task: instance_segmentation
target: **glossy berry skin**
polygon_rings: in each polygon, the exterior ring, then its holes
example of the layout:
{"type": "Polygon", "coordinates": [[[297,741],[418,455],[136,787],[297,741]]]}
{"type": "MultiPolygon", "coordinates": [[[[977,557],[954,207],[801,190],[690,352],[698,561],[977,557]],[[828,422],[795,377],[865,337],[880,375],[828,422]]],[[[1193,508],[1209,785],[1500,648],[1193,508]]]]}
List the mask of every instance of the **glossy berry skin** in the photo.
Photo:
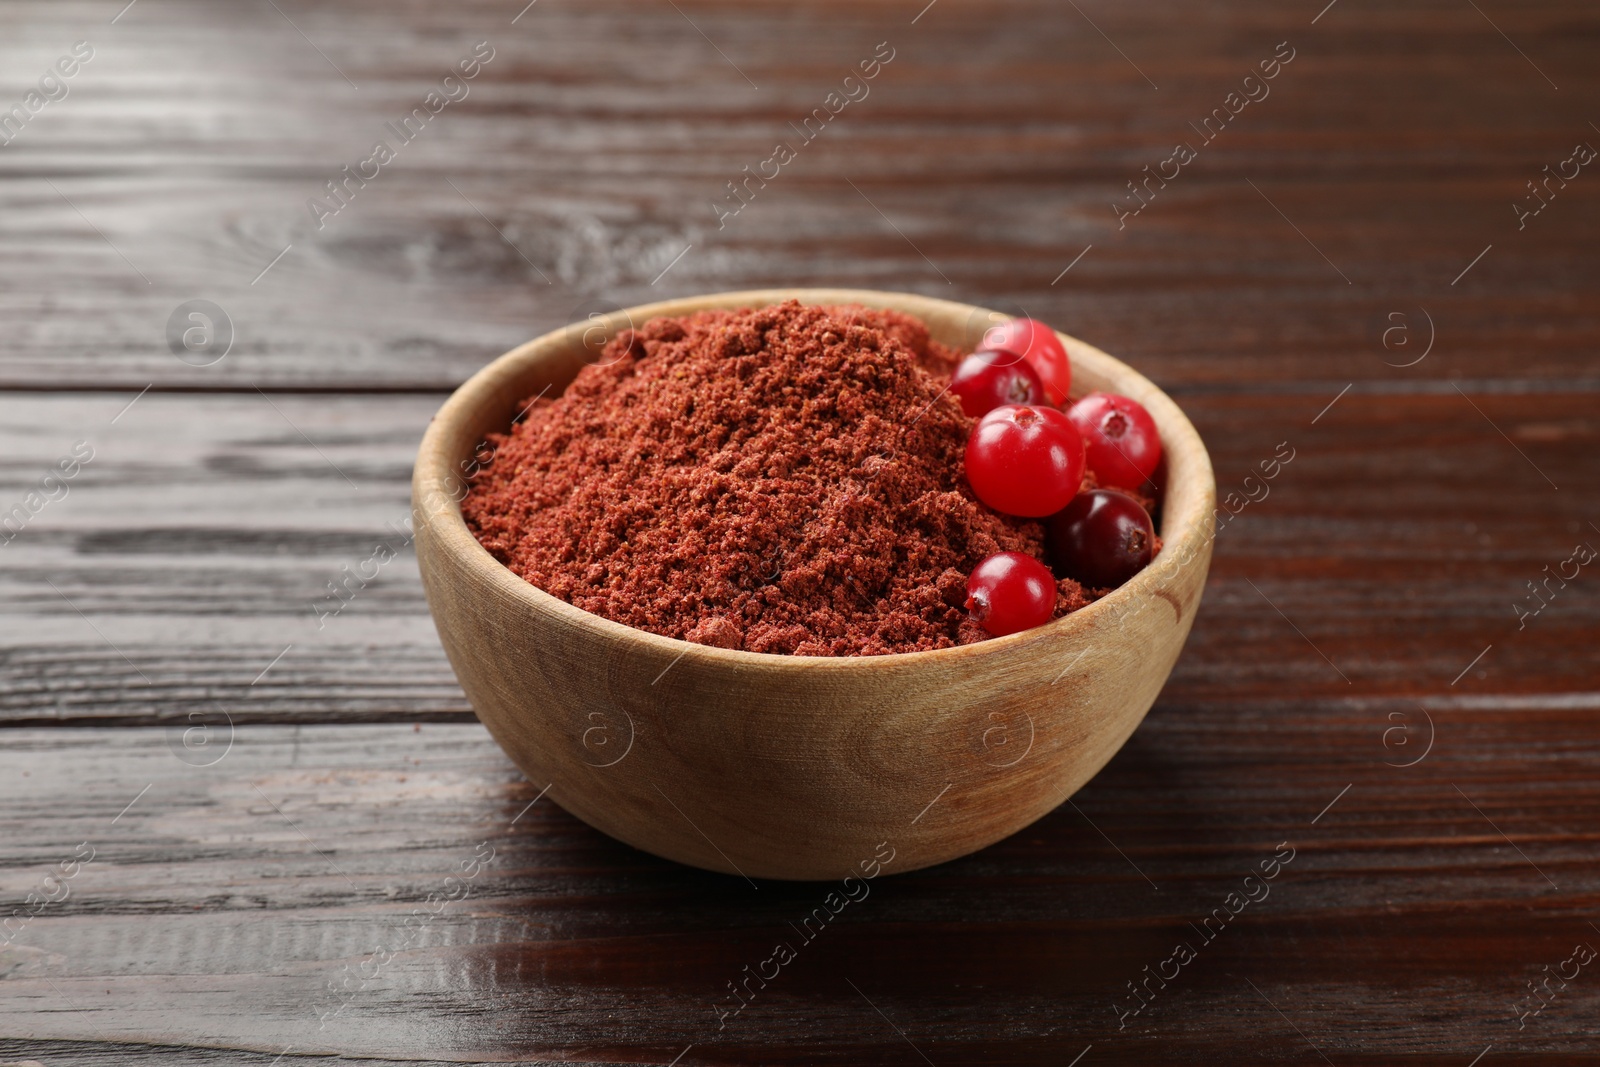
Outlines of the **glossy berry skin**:
{"type": "Polygon", "coordinates": [[[1066,349],[1054,331],[1043,322],[1020,317],[992,327],[984,335],[984,348],[1008,351],[1022,356],[1034,369],[1043,383],[1049,403],[1058,406],[1064,404],[1069,394],[1071,381],[1071,365],[1066,349]]]}
{"type": "Polygon", "coordinates": [[[1056,580],[1048,568],[1028,555],[1015,552],[1004,552],[986,557],[972,572],[968,580],[966,606],[971,615],[993,636],[1004,636],[1039,626],[1051,620],[1057,600],[1056,580]]]}
{"type": "Polygon", "coordinates": [[[1118,490],[1096,489],[1079,494],[1060,512],[1050,518],[1047,527],[1047,541],[1052,567],[1057,574],[1077,581],[1087,588],[1114,588],[1121,585],[1145,567],[1151,560],[1155,534],[1150,516],[1136,499],[1118,490]]]}
{"type": "Polygon", "coordinates": [[[1125,397],[1095,391],[1075,403],[1066,412],[1080,431],[1086,445],[1088,466],[1094,470],[1098,485],[1144,492],[1145,485],[1162,460],[1162,445],[1153,419],[1141,405],[1125,397]]]}
{"type": "Polygon", "coordinates": [[[1015,516],[1041,518],[1063,509],[1081,487],[1085,469],[1085,452],[1081,435],[1069,418],[1053,408],[1022,405],[1007,405],[995,408],[980,419],[970,435],[965,452],[965,470],[969,484],[980,501],[996,511],[1015,516]]]}
{"type": "Polygon", "coordinates": [[[964,359],[952,376],[950,389],[960,400],[964,412],[971,417],[981,417],[996,407],[1009,404],[1036,405],[1046,403],[1046,390],[1037,373],[1023,357],[1008,351],[987,350],[976,352],[964,359]]]}

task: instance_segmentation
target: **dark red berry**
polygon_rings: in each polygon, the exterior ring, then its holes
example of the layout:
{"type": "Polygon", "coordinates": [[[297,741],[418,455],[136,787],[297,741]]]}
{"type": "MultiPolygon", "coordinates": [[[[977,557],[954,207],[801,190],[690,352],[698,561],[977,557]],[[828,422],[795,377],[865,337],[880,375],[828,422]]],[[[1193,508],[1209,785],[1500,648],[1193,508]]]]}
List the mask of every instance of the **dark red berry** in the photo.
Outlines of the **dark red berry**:
{"type": "Polygon", "coordinates": [[[1096,489],[1079,494],[1060,512],[1050,518],[1047,528],[1047,539],[1052,567],[1058,575],[1071,578],[1088,588],[1114,588],[1121,585],[1145,567],[1151,560],[1155,534],[1150,516],[1138,501],[1121,491],[1110,489],[1096,489]]]}
{"type": "Polygon", "coordinates": [[[1045,388],[1036,371],[1021,355],[1007,351],[978,351],[964,359],[952,376],[950,388],[960,399],[964,412],[970,417],[980,417],[998,406],[1010,404],[1038,405],[1046,402],[1045,388]]]}
{"type": "Polygon", "coordinates": [[[1037,373],[1044,385],[1048,402],[1058,406],[1064,404],[1070,391],[1071,367],[1067,352],[1058,335],[1046,324],[1033,319],[1019,318],[991,327],[984,335],[984,348],[1008,351],[1023,356],[1037,373]]]}
{"type": "Polygon", "coordinates": [[[1018,552],[1004,552],[987,557],[974,569],[968,580],[966,606],[971,615],[993,636],[1003,636],[1040,626],[1052,618],[1057,598],[1056,581],[1050,570],[1032,557],[1018,552]]]}
{"type": "Polygon", "coordinates": [[[1152,418],[1140,404],[1126,397],[1097,392],[1084,397],[1069,408],[1067,414],[1080,430],[1086,446],[1088,464],[1094,471],[1099,485],[1141,491],[1162,460],[1162,447],[1158,431],[1152,418]]]}
{"type": "Polygon", "coordinates": [[[1050,407],[1007,405],[990,410],[975,426],[965,449],[965,468],[968,481],[979,500],[1000,513],[1024,517],[1045,517],[1063,508],[1080,489],[1085,469],[1084,446],[1077,428],[1064,414],[1050,407]]]}

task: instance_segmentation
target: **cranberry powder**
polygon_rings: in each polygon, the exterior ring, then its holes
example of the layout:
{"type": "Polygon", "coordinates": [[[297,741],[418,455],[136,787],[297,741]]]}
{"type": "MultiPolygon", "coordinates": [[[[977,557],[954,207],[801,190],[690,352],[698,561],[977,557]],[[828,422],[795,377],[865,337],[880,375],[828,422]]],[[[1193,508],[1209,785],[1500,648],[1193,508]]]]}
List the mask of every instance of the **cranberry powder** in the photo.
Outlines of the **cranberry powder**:
{"type": "MultiPolygon", "coordinates": [[[[494,556],[522,578],[579,608],[639,629],[722,648],[795,655],[869,655],[937,649],[987,638],[964,609],[968,575],[982,559],[1003,551],[1044,558],[1044,524],[997,514],[978,503],[963,478],[963,451],[973,423],[946,385],[960,355],[931,340],[923,323],[901,313],[857,307],[809,307],[792,302],[757,309],[700,312],[681,319],[655,319],[615,337],[559,398],[535,400],[510,433],[489,436],[491,460],[474,475],[462,508],[471,531],[494,556]]],[[[1057,583],[1056,616],[1088,603],[1089,593],[1065,578],[1057,583]]]]}

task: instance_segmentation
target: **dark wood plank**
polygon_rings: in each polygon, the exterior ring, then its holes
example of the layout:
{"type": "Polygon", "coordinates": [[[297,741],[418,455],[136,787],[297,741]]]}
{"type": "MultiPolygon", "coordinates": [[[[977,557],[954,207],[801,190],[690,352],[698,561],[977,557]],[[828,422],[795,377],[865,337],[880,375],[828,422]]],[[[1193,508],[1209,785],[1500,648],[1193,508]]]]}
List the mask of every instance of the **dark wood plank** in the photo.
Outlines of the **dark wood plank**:
{"type": "Polygon", "coordinates": [[[764,285],[837,284],[923,291],[1039,313],[1175,384],[1395,382],[1381,340],[1390,312],[1433,315],[1441,348],[1413,377],[1588,378],[1600,330],[1585,279],[1600,224],[1594,181],[1580,176],[1519,233],[1511,202],[1593,132],[1586,103],[1600,88],[1583,31],[1593,14],[1582,0],[1551,0],[1495,15],[1515,46],[1469,5],[1418,2],[1390,10],[1346,0],[1311,26],[1312,11],[1240,5],[983,5],[944,0],[911,25],[918,4],[820,2],[757,12],[718,2],[656,7],[544,0],[512,25],[505,4],[241,8],[222,18],[193,3],[141,3],[111,26],[98,4],[12,5],[4,17],[28,32],[0,35],[5,70],[40,72],[77,38],[93,38],[96,58],[0,152],[0,306],[14,325],[0,340],[0,384],[31,387],[99,385],[451,387],[495,353],[592,310],[693,292],[764,285]],[[305,204],[482,39],[497,50],[462,101],[447,108],[345,209],[316,230],[305,204]],[[855,67],[886,39],[896,54],[871,87],[724,227],[713,205],[855,67]],[[164,326],[177,305],[201,297],[224,307],[236,331],[232,353],[212,367],[192,368],[169,353],[164,326]],[[1210,145],[1191,129],[1286,39],[1296,58],[1210,145]],[[1111,205],[1184,139],[1202,154],[1123,229],[1111,205]],[[1495,247],[1457,286],[1449,283],[1489,244],[1495,247]]]}
{"type": "Polygon", "coordinates": [[[542,802],[477,725],[240,728],[216,764],[184,765],[158,730],[11,730],[0,758],[0,877],[16,899],[74,852],[95,854],[67,883],[71,894],[22,926],[6,949],[0,1021],[8,1055],[94,1063],[94,1048],[125,1043],[281,1052],[464,1061],[667,1062],[693,1044],[680,1063],[921,1062],[896,1029],[934,1063],[1065,1063],[1091,1043],[1096,1063],[1314,1062],[1308,1040],[1337,1063],[1464,1063],[1491,1042],[1502,1062],[1563,1063],[1592,1045],[1582,1022],[1600,1007],[1600,986],[1577,979],[1520,1031],[1513,1009],[1528,980],[1600,936],[1589,924],[1600,896],[1593,808],[1600,800],[1591,708],[1459,709],[1440,715],[1433,751],[1410,769],[1384,766],[1385,716],[1310,703],[1271,717],[1226,708],[1157,710],[1120,756],[1073,801],[1009,841],[962,861],[877,882],[721,1031],[715,1007],[747,963],[759,963],[820,898],[826,886],[744,882],[661,862],[606,839],[559,811],[560,782],[542,802]],[[1192,928],[1286,841],[1295,853],[1266,892],[1205,944],[1192,928]],[[1199,955],[1123,1030],[1114,1003],[1182,939],[1199,955]],[[494,856],[430,922],[400,925],[470,859],[494,856]],[[329,988],[379,950],[338,1015],[320,1027],[329,988]],[[1483,752],[1517,752],[1515,774],[1483,752]]]}
{"type": "Polygon", "coordinates": [[[236,396],[144,396],[123,412],[133,395],[15,398],[8,406],[5,488],[7,507],[21,502],[81,440],[95,455],[0,553],[7,578],[3,700],[10,711],[51,719],[127,714],[186,721],[189,713],[235,714],[264,696],[294,717],[467,713],[428,618],[412,556],[385,567],[346,607],[327,588],[361,566],[380,542],[408,551],[409,473],[416,443],[439,397],[273,397],[253,392],[236,396]],[[251,684],[291,644],[274,672],[251,684]]]}
{"type": "MultiPolygon", "coordinates": [[[[118,418],[129,395],[14,397],[4,405],[0,499],[17,503],[77,441],[88,441],[96,456],[0,553],[0,715],[11,722],[186,722],[191,714],[244,722],[459,718],[471,714],[437,643],[405,536],[410,462],[438,396],[264,396],[147,394],[118,418]],[[382,542],[402,553],[335,615],[326,584],[361,565],[382,542]]],[[[1539,606],[1526,586],[1557,570],[1581,540],[1600,547],[1592,503],[1600,489],[1600,429],[1592,394],[1477,394],[1448,390],[1396,396],[1350,392],[1321,414],[1333,395],[1219,396],[1199,392],[1182,398],[1212,450],[1222,499],[1240,512],[1221,529],[1209,587],[1193,634],[1163,699],[1179,705],[1286,707],[1309,697],[1354,702],[1443,695],[1595,693],[1588,649],[1600,617],[1600,583],[1586,568],[1521,629],[1514,605],[1539,606]],[[1291,449],[1294,457],[1263,490],[1259,467],[1291,449]],[[1448,684],[1490,643],[1473,676],[1448,684]]]]}
{"type": "Polygon", "coordinates": [[[15,506],[82,439],[96,457],[0,551],[0,1064],[425,1063],[1107,1063],[1568,1064],[1593,1058],[1598,986],[1587,966],[1535,1016],[1529,990],[1582,944],[1600,946],[1594,653],[1600,586],[1587,566],[1519,626],[1533,584],[1600,535],[1596,178],[1585,170],[1520,230],[1511,205],[1580,141],[1599,145],[1594,5],[1578,0],[1263,5],[814,0],[781,6],[564,0],[214,7],[186,0],[20,2],[0,7],[0,114],[77,39],[97,54],[0,156],[0,512],[15,506]],[[1285,442],[1296,458],[1225,527],[1191,643],[1144,727],[1074,802],[978,856],[879,882],[723,1029],[716,1006],[821,899],[827,887],[745,883],[663,863],[604,838],[560,811],[561,783],[526,783],[475,723],[438,647],[407,552],[320,629],[312,606],[345,567],[398,540],[415,442],[445,392],[503,349],[594,310],[712,289],[833,283],[919,291],[1039,314],[1127,359],[1175,393],[1209,442],[1223,494],[1262,491],[1247,478],[1285,442]],[[497,49],[481,77],[324,228],[313,229],[305,203],[482,39],[497,49]],[[884,39],[897,53],[870,90],[722,228],[711,204],[884,39]],[[1297,58],[1122,229],[1112,203],[1285,39],[1297,58]],[[236,331],[226,358],[193,367],[168,350],[168,316],[193,298],[222,304],[236,331]],[[1283,841],[1296,858],[1212,943],[1195,928],[1283,841]],[[60,901],[19,927],[14,914],[83,843],[95,851],[60,901]],[[1199,952],[1136,1016],[1128,989],[1182,940],[1199,952]],[[420,926],[408,917],[487,847],[495,859],[420,926]]]}

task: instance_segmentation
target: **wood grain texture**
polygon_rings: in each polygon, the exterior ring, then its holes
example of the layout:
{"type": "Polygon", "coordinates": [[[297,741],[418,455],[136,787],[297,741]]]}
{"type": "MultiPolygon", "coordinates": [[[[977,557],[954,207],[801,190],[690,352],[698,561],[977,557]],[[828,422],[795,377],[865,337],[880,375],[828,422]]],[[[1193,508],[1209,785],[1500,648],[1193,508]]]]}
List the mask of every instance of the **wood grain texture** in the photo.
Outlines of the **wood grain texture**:
{"type": "MultiPolygon", "coordinates": [[[[413,555],[394,526],[407,517],[410,463],[437,396],[172,395],[152,392],[110,426],[132,394],[0,398],[0,500],[14,505],[78,439],[93,443],[97,457],[0,552],[0,716],[11,722],[173,722],[225,712],[237,722],[412,721],[470,715],[429,620],[413,555]],[[372,555],[380,543],[401,551],[338,615],[320,620],[313,606],[331,607],[327,585],[372,555]],[[255,685],[249,684],[290,644],[289,652],[255,685]]],[[[1351,391],[1317,419],[1334,394],[1179,395],[1212,455],[1222,501],[1240,510],[1219,533],[1203,606],[1162,699],[1184,706],[1209,704],[1283,709],[1306,697],[1360,703],[1481,687],[1505,695],[1596,692],[1588,650],[1600,621],[1600,582],[1575,580],[1520,630],[1515,604],[1537,605],[1528,589],[1585,539],[1597,545],[1600,428],[1591,394],[1457,392],[1450,388],[1395,396],[1351,391]],[[1286,441],[1295,456],[1262,490],[1261,469],[1286,441]],[[1496,647],[1453,690],[1448,684],[1490,643],[1496,647]]]]}
{"type": "Polygon", "coordinates": [[[85,840],[100,850],[54,904],[0,948],[0,1064],[295,1064],[341,1053],[375,1063],[1111,1064],[1566,1065],[1594,1059],[1597,980],[1590,966],[1519,1027],[1534,982],[1600,936],[1594,877],[1600,585],[1587,567],[1520,629],[1515,606],[1600,523],[1596,177],[1586,169],[1520,230],[1511,204],[1579,141],[1600,144],[1595,12],[1587,0],[1113,4],[684,0],[204,5],[193,0],[25,0],[0,6],[0,114],[79,39],[96,55],[0,154],[0,515],[82,439],[97,456],[0,554],[0,924],[85,840]],[[1224,528],[1187,652],[1140,730],[1072,804],[974,857],[874,883],[723,1031],[717,1000],[820,902],[826,887],[744,882],[665,864],[598,835],[539,795],[476,724],[439,648],[408,550],[319,631],[313,601],[394,532],[421,430],[446,393],[502,350],[596,310],[725,288],[843,284],[911,291],[1037,314],[1125,359],[1177,399],[1207,440],[1224,500],[1285,442],[1296,457],[1224,528]],[[473,85],[320,231],[305,204],[481,40],[497,50],[473,85]],[[870,89],[721,229],[712,204],[883,40],[897,51],[870,89]],[[1120,230],[1112,204],[1284,40],[1297,54],[1270,88],[1120,230]],[[1128,989],[1286,840],[1296,859],[1123,1030],[1128,989]],[[223,305],[236,333],[225,359],[192,367],[168,350],[168,316],[197,297],[223,305]],[[420,930],[402,924],[487,842],[497,858],[420,930]],[[319,1019],[348,980],[356,994],[325,1029],[319,1019]]]}
{"type": "Polygon", "coordinates": [[[1062,1063],[1091,1043],[1102,1062],[1308,1062],[1307,1038],[1337,1063],[1460,1063],[1492,1042],[1508,1062],[1569,1062],[1587,1047],[1600,987],[1578,979],[1520,1032],[1512,1009],[1529,978],[1565,959],[1575,941],[1594,942],[1596,754],[1587,737],[1593,709],[1441,711],[1433,752],[1408,770],[1382,742],[1388,719],[1311,703],[1281,715],[1157,708],[1121,754],[1074,800],[1023,833],[970,858],[899,877],[881,877],[806,944],[792,928],[824,899],[828,884],[747,883],[656,860],[594,832],[557,808],[563,787],[527,783],[478,725],[238,728],[223,759],[205,768],[178,761],[163,730],[13,730],[0,760],[4,890],[17,898],[85,840],[96,850],[63,899],[27,924],[6,949],[0,1032],[36,1059],[94,1063],[95,1049],[125,1044],[252,1050],[267,1060],[292,1045],[286,1063],[328,1053],[422,1060],[665,1063],[693,1043],[682,1063],[921,1062],[893,1026],[935,1063],[1062,1063]],[[1206,945],[1192,929],[1286,840],[1296,852],[1260,901],[1249,905],[1206,945]],[[1123,1030],[1112,1004],[1181,938],[1195,943],[1200,957],[1123,1030]],[[799,957],[720,1031],[716,1009],[734,982],[787,938],[799,957]],[[425,924],[400,925],[487,843],[494,858],[425,924]],[[1517,750],[1517,773],[1482,758],[1483,751],[1517,750]],[[348,969],[358,975],[348,997],[330,995],[348,969]],[[345,1005],[323,1028],[318,1011],[345,1005]]]}
{"type": "Polygon", "coordinates": [[[1520,231],[1510,203],[1593,131],[1587,104],[1600,87],[1588,48],[1592,13],[1582,0],[1553,0],[1484,18],[1469,5],[1433,0],[1387,10],[1346,0],[1311,26],[1316,11],[1168,3],[1141,10],[945,0],[911,25],[917,4],[824,2],[747,12],[736,5],[648,6],[543,0],[512,25],[504,4],[232,7],[143,2],[111,26],[96,3],[9,6],[0,63],[16,77],[14,97],[77,38],[98,48],[64,100],[46,106],[0,154],[0,307],[13,327],[0,341],[0,383],[35,387],[71,383],[453,387],[494,354],[600,306],[751,286],[826,285],[906,289],[992,306],[1022,306],[1133,361],[1160,384],[1390,380],[1380,341],[1388,313],[1429,309],[1452,356],[1420,367],[1425,378],[1589,379],[1597,321],[1584,281],[1600,226],[1600,199],[1581,177],[1520,231]],[[447,108],[345,209],[317,229],[306,206],[481,39],[496,49],[464,100],[447,108]],[[754,170],[881,40],[896,50],[862,101],[851,104],[726,226],[713,208],[747,164],[754,170]],[[166,351],[165,321],[180,301],[216,300],[236,325],[235,350],[215,367],[189,368],[166,351]],[[1209,145],[1191,129],[1285,40],[1296,59],[1209,145]],[[1111,206],[1184,139],[1202,155],[1122,229],[1111,206]],[[1496,247],[1458,286],[1449,283],[1489,243],[1496,247]],[[655,285],[656,276],[689,244],[695,248],[655,285]]]}

